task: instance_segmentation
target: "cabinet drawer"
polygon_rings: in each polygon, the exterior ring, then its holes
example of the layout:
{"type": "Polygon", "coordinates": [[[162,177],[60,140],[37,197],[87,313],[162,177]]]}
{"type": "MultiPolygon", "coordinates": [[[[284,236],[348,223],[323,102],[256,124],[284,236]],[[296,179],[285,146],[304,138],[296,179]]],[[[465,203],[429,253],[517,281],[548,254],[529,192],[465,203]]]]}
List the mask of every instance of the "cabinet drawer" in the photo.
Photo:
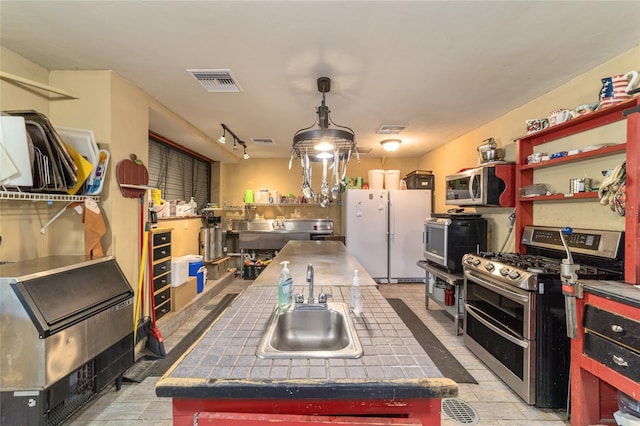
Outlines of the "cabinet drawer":
{"type": "Polygon", "coordinates": [[[167,286],[165,289],[160,292],[155,294],[154,299],[154,306],[159,306],[163,303],[171,299],[171,287],[167,286]]]}
{"type": "Polygon", "coordinates": [[[171,284],[171,274],[167,274],[162,276],[155,279],[154,280],[154,292],[156,292],[171,284]]]}
{"type": "Polygon", "coordinates": [[[591,305],[585,305],[584,320],[584,327],[631,348],[640,352],[640,322],[624,317],[612,312],[600,309],[591,305]]]}
{"type": "Polygon", "coordinates": [[[171,311],[171,305],[169,301],[168,301],[162,305],[155,308],[155,311],[156,321],[158,320],[171,311]]]}
{"type": "Polygon", "coordinates": [[[171,242],[171,232],[167,232],[163,233],[154,233],[153,236],[153,247],[166,244],[171,242]]]}
{"type": "Polygon", "coordinates": [[[153,275],[154,277],[171,271],[171,260],[169,259],[167,260],[162,262],[155,265],[153,265],[153,275]]]}
{"type": "Polygon", "coordinates": [[[153,260],[157,260],[172,256],[171,255],[171,246],[169,245],[163,245],[165,246],[158,247],[153,249],[153,254],[152,252],[153,260]]]}
{"type": "Polygon", "coordinates": [[[637,382],[640,382],[640,355],[614,342],[592,333],[586,332],[584,342],[584,351],[588,356],[627,377],[637,382]]]}

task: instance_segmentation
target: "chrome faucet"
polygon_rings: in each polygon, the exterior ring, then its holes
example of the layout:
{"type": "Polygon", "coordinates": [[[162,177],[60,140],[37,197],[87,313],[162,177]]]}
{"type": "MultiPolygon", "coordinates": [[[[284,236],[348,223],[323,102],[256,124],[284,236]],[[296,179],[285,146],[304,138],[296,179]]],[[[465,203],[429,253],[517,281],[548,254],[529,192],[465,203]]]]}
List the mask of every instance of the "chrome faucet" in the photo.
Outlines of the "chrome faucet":
{"type": "Polygon", "coordinates": [[[314,301],[314,269],[312,264],[307,265],[306,280],[309,286],[309,292],[308,303],[313,305],[314,301]]]}

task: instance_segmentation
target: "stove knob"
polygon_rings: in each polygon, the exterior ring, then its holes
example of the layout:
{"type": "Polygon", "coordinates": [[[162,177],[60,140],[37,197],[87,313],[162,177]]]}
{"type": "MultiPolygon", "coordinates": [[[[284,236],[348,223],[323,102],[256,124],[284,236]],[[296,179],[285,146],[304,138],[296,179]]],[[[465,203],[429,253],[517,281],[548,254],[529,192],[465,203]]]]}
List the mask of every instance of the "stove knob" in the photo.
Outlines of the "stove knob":
{"type": "Polygon", "coordinates": [[[477,267],[481,262],[479,259],[472,257],[468,257],[466,260],[467,263],[469,264],[477,267]]]}
{"type": "Polygon", "coordinates": [[[519,276],[520,278],[520,273],[518,271],[514,270],[509,273],[509,278],[516,280],[519,276]]]}
{"type": "Polygon", "coordinates": [[[493,271],[495,268],[494,264],[490,262],[487,262],[485,265],[485,269],[488,271],[493,271]]]}
{"type": "Polygon", "coordinates": [[[499,271],[502,276],[507,276],[509,273],[510,272],[508,268],[506,267],[502,267],[499,271]]]}

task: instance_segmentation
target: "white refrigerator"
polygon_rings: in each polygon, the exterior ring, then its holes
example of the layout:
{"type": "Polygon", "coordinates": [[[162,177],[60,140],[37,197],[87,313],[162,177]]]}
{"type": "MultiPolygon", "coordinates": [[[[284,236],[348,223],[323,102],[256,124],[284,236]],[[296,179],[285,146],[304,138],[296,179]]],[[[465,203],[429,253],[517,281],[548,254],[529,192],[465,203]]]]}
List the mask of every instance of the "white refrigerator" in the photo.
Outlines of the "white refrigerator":
{"type": "Polygon", "coordinates": [[[365,190],[349,189],[343,195],[343,222],[345,233],[345,241],[348,252],[355,257],[373,279],[381,283],[414,282],[425,282],[426,274],[416,263],[424,258],[423,237],[425,219],[430,216],[432,205],[432,190],[365,190]]]}

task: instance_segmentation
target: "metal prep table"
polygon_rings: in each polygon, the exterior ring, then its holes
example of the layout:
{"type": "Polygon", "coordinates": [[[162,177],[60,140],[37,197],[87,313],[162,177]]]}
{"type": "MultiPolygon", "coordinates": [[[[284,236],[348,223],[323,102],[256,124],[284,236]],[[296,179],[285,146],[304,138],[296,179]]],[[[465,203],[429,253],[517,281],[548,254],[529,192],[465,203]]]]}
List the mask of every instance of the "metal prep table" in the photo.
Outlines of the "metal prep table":
{"type": "Polygon", "coordinates": [[[425,307],[429,310],[429,299],[431,299],[440,306],[453,317],[456,333],[456,335],[460,335],[462,326],[461,321],[464,314],[463,276],[460,274],[449,273],[435,266],[431,265],[426,261],[418,261],[417,265],[426,271],[425,298],[425,307]],[[454,304],[450,306],[444,304],[444,300],[438,300],[434,297],[433,284],[430,280],[429,274],[431,274],[437,279],[455,287],[454,304]]]}

